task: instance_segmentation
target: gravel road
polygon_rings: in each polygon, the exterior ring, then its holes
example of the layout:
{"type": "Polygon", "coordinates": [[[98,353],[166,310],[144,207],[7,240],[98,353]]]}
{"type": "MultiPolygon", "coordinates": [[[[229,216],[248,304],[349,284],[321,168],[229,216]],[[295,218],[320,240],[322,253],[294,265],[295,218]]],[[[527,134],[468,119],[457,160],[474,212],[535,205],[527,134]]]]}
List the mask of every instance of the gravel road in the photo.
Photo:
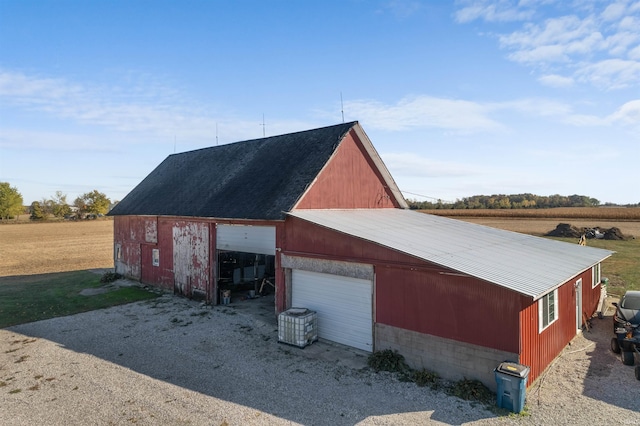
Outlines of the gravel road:
{"type": "Polygon", "coordinates": [[[539,381],[527,390],[527,415],[497,414],[481,404],[466,401],[401,380],[391,373],[375,373],[366,367],[366,353],[321,341],[303,349],[277,343],[277,330],[272,301],[261,299],[241,301],[225,306],[208,307],[179,297],[165,295],[157,299],[17,326],[0,330],[0,425],[132,424],[141,425],[273,425],[290,424],[323,425],[490,424],[615,424],[640,425],[640,383],[634,377],[633,368],[625,366],[608,350],[612,319],[593,320],[593,329],[576,338],[539,381]]]}

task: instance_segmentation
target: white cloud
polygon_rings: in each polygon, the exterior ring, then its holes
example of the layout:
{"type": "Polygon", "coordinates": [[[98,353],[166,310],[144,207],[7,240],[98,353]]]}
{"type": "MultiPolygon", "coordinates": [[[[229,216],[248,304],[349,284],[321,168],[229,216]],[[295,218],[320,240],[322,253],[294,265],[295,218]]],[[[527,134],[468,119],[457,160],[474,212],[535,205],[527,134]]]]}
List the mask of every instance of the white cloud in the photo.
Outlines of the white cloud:
{"type": "Polygon", "coordinates": [[[545,75],[538,78],[539,82],[546,86],[560,88],[573,86],[574,82],[573,78],[554,74],[548,74],[550,75],[545,75]]]}
{"type": "Polygon", "coordinates": [[[21,151],[29,151],[33,150],[44,151],[62,151],[77,152],[81,151],[104,152],[115,151],[114,145],[110,143],[109,136],[70,133],[49,131],[45,132],[10,128],[2,128],[0,134],[0,148],[21,151]]]}
{"type": "Polygon", "coordinates": [[[462,132],[498,130],[503,126],[489,117],[490,108],[485,105],[465,100],[456,100],[426,96],[417,96],[403,99],[393,105],[389,105],[373,100],[360,100],[345,102],[345,108],[351,116],[357,117],[371,127],[384,130],[399,131],[414,128],[438,128],[462,132]]]}
{"type": "Polygon", "coordinates": [[[517,31],[499,38],[501,46],[515,50],[509,57],[518,62],[534,63],[545,62],[568,61],[571,55],[580,54],[585,54],[600,48],[603,38],[591,19],[581,20],[575,16],[566,16],[545,21],[543,25],[527,24],[522,31],[517,31]]]}
{"type": "MultiPolygon", "coordinates": [[[[511,21],[523,21],[515,24],[513,31],[496,35],[501,47],[508,51],[507,57],[511,60],[530,67],[543,75],[538,78],[541,84],[562,88],[569,80],[560,80],[547,77],[554,75],[563,76],[575,83],[589,84],[605,90],[621,89],[640,85],[636,69],[640,61],[640,2],[618,1],[614,3],[600,2],[576,2],[569,8],[565,2],[546,2],[524,1],[516,2],[504,1],[492,2],[480,0],[460,2],[455,17],[457,22],[463,23],[481,19],[488,23],[498,22],[497,11],[508,12],[511,21]]],[[[495,34],[490,31],[482,31],[486,34],[495,34]]]]}
{"type": "MultiPolygon", "coordinates": [[[[220,142],[224,143],[260,137],[262,132],[258,122],[248,122],[227,114],[222,114],[207,105],[189,104],[176,90],[145,77],[126,90],[113,86],[82,85],[61,79],[43,78],[0,69],[0,103],[27,111],[44,112],[47,116],[82,125],[96,126],[114,131],[138,134],[140,141],[159,140],[173,140],[176,136],[182,140],[188,140],[191,146],[216,144],[216,128],[220,135],[220,142]]],[[[315,124],[287,121],[267,123],[267,134],[284,133],[302,128],[312,128],[315,124]]],[[[59,136],[51,135],[46,140],[56,141],[59,136]]]]}
{"type": "MultiPolygon", "coordinates": [[[[526,20],[533,16],[534,10],[528,8],[524,9],[510,1],[506,0],[493,1],[483,0],[472,0],[458,3],[466,5],[455,12],[454,16],[456,21],[460,23],[467,23],[476,20],[483,20],[489,22],[505,22],[526,20]]],[[[527,5],[520,1],[520,6],[527,5]]]]}
{"type": "Polygon", "coordinates": [[[608,117],[608,121],[614,123],[621,123],[629,125],[640,125],[640,99],[637,99],[624,104],[608,117]]]}
{"type": "Polygon", "coordinates": [[[629,59],[637,61],[640,61],[640,45],[639,45],[634,48],[630,50],[629,51],[628,53],[629,59]]]}
{"type": "Polygon", "coordinates": [[[433,177],[454,177],[478,175],[486,172],[478,166],[453,162],[438,161],[418,155],[414,152],[397,152],[380,154],[382,159],[394,176],[433,177]]]}
{"type": "Polygon", "coordinates": [[[617,59],[609,59],[598,62],[585,65],[575,73],[576,79],[583,82],[587,82],[597,87],[605,89],[620,89],[638,85],[640,81],[640,61],[636,61],[617,59]]]}
{"type": "Polygon", "coordinates": [[[608,5],[602,13],[601,16],[604,21],[614,21],[620,19],[624,14],[626,10],[626,2],[619,2],[608,5]]]}

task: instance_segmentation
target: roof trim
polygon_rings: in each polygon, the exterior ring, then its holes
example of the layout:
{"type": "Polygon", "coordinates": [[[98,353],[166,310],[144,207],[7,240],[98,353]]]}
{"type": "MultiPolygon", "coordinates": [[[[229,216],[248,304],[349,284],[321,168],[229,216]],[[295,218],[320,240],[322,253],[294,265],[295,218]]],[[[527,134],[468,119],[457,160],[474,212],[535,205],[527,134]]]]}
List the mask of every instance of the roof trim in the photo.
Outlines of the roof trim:
{"type": "Polygon", "coordinates": [[[353,129],[367,152],[376,166],[387,186],[394,196],[399,206],[404,209],[408,209],[409,207],[400,190],[376,149],[360,124],[357,121],[353,129]]]}

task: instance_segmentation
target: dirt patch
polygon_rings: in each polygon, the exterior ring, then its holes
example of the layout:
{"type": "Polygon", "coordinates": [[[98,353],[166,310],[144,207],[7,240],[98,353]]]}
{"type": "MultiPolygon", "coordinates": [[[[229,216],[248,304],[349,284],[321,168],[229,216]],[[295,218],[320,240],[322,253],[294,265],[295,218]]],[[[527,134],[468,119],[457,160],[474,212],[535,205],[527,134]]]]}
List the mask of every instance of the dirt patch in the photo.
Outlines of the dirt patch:
{"type": "Polygon", "coordinates": [[[607,229],[603,229],[599,227],[586,227],[580,228],[567,223],[559,223],[555,229],[545,234],[545,236],[573,238],[580,238],[584,235],[585,237],[590,239],[595,238],[599,238],[607,240],[628,240],[634,238],[631,236],[624,235],[619,227],[612,227],[607,229]]]}

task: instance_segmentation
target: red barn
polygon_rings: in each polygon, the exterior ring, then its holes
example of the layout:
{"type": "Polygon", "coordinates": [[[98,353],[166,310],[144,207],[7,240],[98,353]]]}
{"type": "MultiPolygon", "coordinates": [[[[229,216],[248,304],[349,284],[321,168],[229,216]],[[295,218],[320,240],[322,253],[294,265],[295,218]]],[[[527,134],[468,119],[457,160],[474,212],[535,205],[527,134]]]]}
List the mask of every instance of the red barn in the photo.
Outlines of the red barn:
{"type": "Polygon", "coordinates": [[[414,368],[427,368],[448,379],[474,378],[495,389],[493,369],[505,359],[530,366],[529,384],[542,372],[582,327],[583,317],[595,314],[600,296],[600,262],[612,254],[608,251],[555,241],[410,211],[395,182],[360,125],[353,122],[318,129],[213,147],[169,156],[109,213],[115,217],[115,271],[145,283],[215,304],[219,303],[221,291],[251,286],[266,277],[275,283],[275,312],[295,306],[317,310],[319,337],[371,352],[389,348],[398,350],[414,368]]]}

